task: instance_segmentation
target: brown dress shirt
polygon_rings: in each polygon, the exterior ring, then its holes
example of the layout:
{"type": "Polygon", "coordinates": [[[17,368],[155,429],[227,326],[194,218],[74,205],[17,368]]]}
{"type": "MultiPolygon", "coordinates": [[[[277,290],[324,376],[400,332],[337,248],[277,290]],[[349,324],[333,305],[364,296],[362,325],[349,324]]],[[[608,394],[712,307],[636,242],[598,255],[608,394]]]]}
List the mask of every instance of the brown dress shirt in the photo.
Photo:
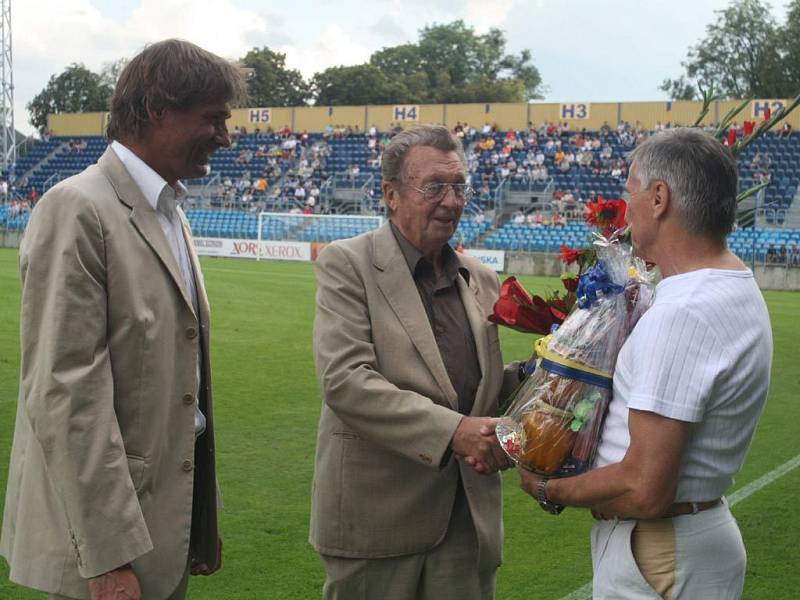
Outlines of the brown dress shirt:
{"type": "Polygon", "coordinates": [[[441,356],[452,385],[458,396],[459,413],[469,415],[473,407],[477,390],[482,376],[473,335],[459,292],[457,277],[461,276],[469,284],[470,272],[461,266],[453,249],[447,244],[442,248],[443,268],[441,274],[437,277],[432,263],[417,249],[412,245],[392,223],[391,228],[406,260],[422,301],[441,356]]]}

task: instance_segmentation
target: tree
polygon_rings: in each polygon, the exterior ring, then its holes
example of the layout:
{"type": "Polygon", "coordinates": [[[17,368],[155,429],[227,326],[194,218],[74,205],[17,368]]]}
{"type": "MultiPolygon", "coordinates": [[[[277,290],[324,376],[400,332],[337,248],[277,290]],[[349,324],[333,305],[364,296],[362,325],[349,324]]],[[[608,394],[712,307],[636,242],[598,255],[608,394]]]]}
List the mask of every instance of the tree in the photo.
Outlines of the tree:
{"type": "Polygon", "coordinates": [[[304,79],[299,71],[287,68],[285,62],[285,54],[273,51],[267,47],[253,48],[239,61],[242,65],[253,70],[247,82],[249,101],[251,105],[268,107],[305,105],[310,93],[310,86],[304,79]]]}
{"type": "Polygon", "coordinates": [[[417,44],[405,44],[380,50],[370,57],[370,65],[380,69],[391,81],[402,82],[413,101],[428,102],[517,102],[540,97],[541,75],[532,63],[530,50],[524,50],[517,55],[505,53],[506,40],[502,30],[492,29],[483,35],[476,35],[473,29],[459,20],[451,23],[427,26],[420,31],[420,38],[417,44]]]}
{"type": "MultiPolygon", "coordinates": [[[[781,78],[780,42],[777,23],[770,15],[768,6],[759,0],[734,0],[729,7],[715,12],[719,19],[706,27],[706,37],[689,50],[687,61],[682,63],[688,79],[699,81],[706,88],[712,87],[725,97],[744,98],[749,96],[764,97],[779,97],[786,84],[781,78]]],[[[666,80],[660,89],[687,96],[687,86],[682,77],[676,80],[666,80]]]]}
{"type": "Polygon", "coordinates": [[[415,103],[419,100],[410,94],[402,81],[392,80],[377,67],[369,64],[362,65],[331,67],[322,72],[315,74],[312,83],[317,105],[351,105],[374,104],[407,103],[415,103]]]}
{"type": "Polygon", "coordinates": [[[109,85],[113,88],[115,87],[121,73],[128,63],[129,59],[124,57],[104,64],[100,73],[101,80],[109,85]]]}
{"type": "Polygon", "coordinates": [[[698,92],[694,85],[686,81],[685,76],[681,76],[673,80],[674,79],[665,79],[659,89],[667,93],[672,100],[694,100],[698,98],[698,92]]]}
{"type": "Polygon", "coordinates": [[[800,89],[800,0],[794,0],[789,4],[785,24],[779,31],[779,36],[784,68],[782,73],[784,82],[787,90],[778,97],[790,97],[796,95],[800,89]]]}
{"type": "Polygon", "coordinates": [[[113,87],[103,80],[101,76],[87,69],[84,65],[75,63],[67,67],[61,74],[51,76],[45,88],[27,104],[27,108],[31,114],[30,123],[41,133],[45,133],[47,129],[47,116],[52,113],[104,111],[108,109],[108,100],[113,92],[113,87]]]}

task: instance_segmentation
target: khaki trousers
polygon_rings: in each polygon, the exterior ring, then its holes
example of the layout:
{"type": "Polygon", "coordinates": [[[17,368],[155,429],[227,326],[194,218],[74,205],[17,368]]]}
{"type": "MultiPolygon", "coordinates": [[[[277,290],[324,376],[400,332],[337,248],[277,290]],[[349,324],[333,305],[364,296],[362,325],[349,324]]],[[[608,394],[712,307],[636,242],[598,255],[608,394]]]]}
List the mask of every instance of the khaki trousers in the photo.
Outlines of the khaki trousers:
{"type": "MultiPolygon", "coordinates": [[[[190,570],[188,565],[176,589],[166,600],[185,600],[187,594],[190,570]]],[[[47,600],[74,600],[74,599],[56,594],[48,594],[47,600]]],[[[143,599],[147,600],[151,599],[143,599]]]]}
{"type": "Polygon", "coordinates": [[[389,558],[369,559],[355,559],[321,555],[327,576],[323,589],[323,600],[494,600],[496,571],[481,573],[477,570],[478,543],[464,491],[459,487],[445,538],[435,547],[424,553],[389,558]]]}

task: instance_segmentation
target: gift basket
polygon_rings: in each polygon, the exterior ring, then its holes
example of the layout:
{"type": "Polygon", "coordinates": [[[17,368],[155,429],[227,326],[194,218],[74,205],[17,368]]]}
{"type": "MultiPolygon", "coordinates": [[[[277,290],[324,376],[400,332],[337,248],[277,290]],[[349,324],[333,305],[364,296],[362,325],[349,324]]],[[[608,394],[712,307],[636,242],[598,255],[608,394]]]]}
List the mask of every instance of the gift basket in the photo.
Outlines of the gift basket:
{"type": "Polygon", "coordinates": [[[550,326],[552,333],[538,340],[535,347],[535,367],[512,396],[507,410],[496,427],[496,434],[503,449],[514,462],[543,476],[571,476],[587,470],[592,463],[612,389],[612,377],[617,355],[625,339],[652,299],[652,279],[643,261],[633,256],[630,245],[612,236],[611,240],[598,235],[592,249],[594,264],[579,276],[574,294],[576,302],[567,316],[559,314],[558,307],[531,296],[512,278],[505,282],[491,320],[525,331],[541,331],[543,326],[550,326]]]}

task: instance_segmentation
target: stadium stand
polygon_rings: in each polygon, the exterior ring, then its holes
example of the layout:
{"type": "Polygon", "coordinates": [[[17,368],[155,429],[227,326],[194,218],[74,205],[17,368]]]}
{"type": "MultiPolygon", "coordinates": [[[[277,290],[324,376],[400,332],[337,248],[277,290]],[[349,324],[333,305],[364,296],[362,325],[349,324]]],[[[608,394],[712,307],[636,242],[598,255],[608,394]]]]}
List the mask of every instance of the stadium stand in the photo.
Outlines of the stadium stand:
{"type": "MultiPolygon", "coordinates": [[[[563,130],[550,122],[521,131],[476,131],[465,125],[462,130],[471,181],[477,193],[453,237],[453,245],[515,251],[558,252],[560,245],[577,246],[586,243],[589,234],[581,217],[585,203],[597,197],[620,198],[627,173],[626,154],[651,132],[636,130],[626,123],[592,132],[563,130]],[[534,193],[545,200],[538,204],[531,199],[534,193]]],[[[257,238],[259,212],[380,214],[381,189],[380,164],[382,150],[394,132],[357,133],[347,128],[330,128],[322,133],[292,132],[286,128],[277,132],[233,132],[231,147],[213,154],[209,177],[188,182],[191,196],[196,199],[185,208],[195,235],[207,237],[257,238]]],[[[755,141],[738,158],[742,189],[768,179],[771,183],[754,207],[758,227],[742,227],[730,236],[730,247],[746,261],[789,264],[800,264],[800,224],[789,220],[800,183],[800,137],[771,133],[755,141]]],[[[9,202],[0,206],[0,226],[13,230],[25,229],[31,204],[52,185],[96,162],[108,143],[101,137],[52,137],[38,143],[17,165],[9,202]]],[[[267,219],[261,234],[266,238],[324,242],[357,234],[365,227],[363,223],[313,221],[312,225],[298,227],[267,219]]]]}

